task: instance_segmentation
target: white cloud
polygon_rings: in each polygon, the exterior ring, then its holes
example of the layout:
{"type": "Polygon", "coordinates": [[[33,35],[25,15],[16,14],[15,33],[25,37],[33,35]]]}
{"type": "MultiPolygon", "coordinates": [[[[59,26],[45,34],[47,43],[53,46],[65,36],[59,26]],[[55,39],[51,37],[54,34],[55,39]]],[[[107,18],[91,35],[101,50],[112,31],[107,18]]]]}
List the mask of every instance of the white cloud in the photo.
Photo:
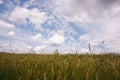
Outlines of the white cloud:
{"type": "Polygon", "coordinates": [[[40,12],[37,8],[33,8],[35,9],[30,10],[29,15],[30,13],[29,19],[34,25],[35,23],[35,28],[39,29],[41,24],[45,22],[47,19],[47,14],[44,12],[40,12]]]}
{"type": "Polygon", "coordinates": [[[7,35],[8,31],[13,30],[15,28],[14,25],[4,21],[0,19],[0,36],[4,36],[8,35],[8,33],[7,35]]]}
{"type": "Polygon", "coordinates": [[[16,34],[14,31],[10,31],[9,33],[8,31],[8,36],[14,37],[16,34]]]}
{"type": "Polygon", "coordinates": [[[43,49],[44,51],[45,45],[41,46],[36,46],[34,49],[35,52],[38,53],[40,53],[43,49]]]}
{"type": "Polygon", "coordinates": [[[99,40],[93,39],[91,40],[86,42],[86,43],[91,45],[92,46],[98,46],[100,42],[103,42],[102,41],[101,39],[101,41],[98,39],[99,40]]]}
{"type": "Polygon", "coordinates": [[[29,15],[28,10],[28,9],[20,7],[16,6],[18,7],[15,7],[15,8],[12,12],[9,17],[10,20],[18,24],[26,24],[28,22],[26,20],[29,15]]]}
{"type": "Polygon", "coordinates": [[[26,21],[27,17],[33,25],[34,24],[36,29],[39,29],[40,28],[42,23],[44,23],[47,19],[48,17],[46,13],[44,12],[40,12],[38,8],[34,8],[30,10],[22,7],[17,7],[19,6],[15,7],[15,8],[10,15],[9,20],[14,22],[18,24],[26,24],[27,23],[27,19],[26,21]]]}
{"type": "MultiPolygon", "coordinates": [[[[106,17],[110,16],[108,15],[114,13],[115,10],[118,11],[118,7],[117,10],[114,8],[115,6],[119,7],[120,2],[119,0],[110,0],[112,1],[106,0],[103,1],[99,0],[89,0],[89,3],[88,0],[59,0],[55,3],[53,4],[57,5],[55,9],[55,12],[58,13],[63,16],[66,20],[76,22],[83,22],[81,23],[88,22],[93,22],[97,19],[101,19],[105,17],[106,17]],[[112,8],[114,11],[111,11],[112,8]],[[107,4],[104,4],[105,3],[107,4]]],[[[52,0],[54,1],[56,0],[52,0]]]]}
{"type": "Polygon", "coordinates": [[[84,41],[88,41],[92,39],[92,37],[88,34],[84,34],[80,36],[79,39],[80,40],[84,41]]]}
{"type": "Polygon", "coordinates": [[[55,4],[57,5],[55,9],[55,12],[58,13],[64,17],[67,21],[71,21],[76,23],[81,25],[79,26],[82,27],[88,33],[90,33],[90,36],[89,34],[85,34],[81,35],[79,39],[85,41],[87,42],[85,43],[91,43],[91,45],[96,46],[100,44],[104,39],[105,41],[105,47],[109,48],[110,50],[119,51],[120,51],[117,47],[119,47],[120,43],[120,1],[118,0],[89,0],[89,2],[88,4],[88,0],[58,0],[55,4]],[[86,26],[87,24],[87,28],[86,26]],[[89,24],[91,25],[88,25],[89,24]]]}
{"type": "Polygon", "coordinates": [[[0,0],[0,4],[3,4],[3,2],[4,1],[0,0]]]}
{"type": "Polygon", "coordinates": [[[0,27],[9,28],[13,28],[14,26],[14,25],[6,22],[0,19],[0,27]]]}
{"type": "MultiPolygon", "coordinates": [[[[94,27],[94,30],[92,30],[88,33],[91,33],[92,37],[92,39],[87,41],[87,43],[91,43],[92,46],[97,46],[104,40],[105,41],[104,46],[107,50],[110,50],[116,52],[120,52],[120,50],[118,48],[120,45],[120,26],[119,28],[120,24],[119,22],[120,20],[120,15],[116,15],[116,16],[109,18],[103,19],[100,21],[101,25],[97,25],[97,27],[94,27]]],[[[98,22],[99,24],[99,21],[98,22]]]]}
{"type": "Polygon", "coordinates": [[[103,26],[102,28],[102,32],[98,34],[104,37],[101,37],[108,43],[106,44],[112,47],[110,48],[109,46],[109,50],[110,49],[114,51],[118,51],[116,52],[120,51],[118,48],[119,45],[120,47],[120,16],[118,16],[111,18],[111,19],[106,21],[103,26]]]}
{"type": "Polygon", "coordinates": [[[10,46],[8,42],[9,41],[4,41],[0,40],[0,45],[1,43],[0,47],[1,49],[0,50],[2,51],[6,51],[6,52],[10,50],[7,48],[10,48],[10,46]]]}
{"type": "Polygon", "coordinates": [[[43,34],[39,33],[33,36],[32,37],[31,39],[35,41],[40,41],[42,39],[42,35],[43,34]]]}
{"type": "Polygon", "coordinates": [[[63,44],[65,40],[65,37],[63,35],[55,34],[47,40],[47,44],[51,45],[52,46],[58,46],[63,44]]]}
{"type": "Polygon", "coordinates": [[[87,50],[89,49],[84,48],[80,49],[80,52],[83,53],[88,53],[89,51],[87,50]]]}
{"type": "Polygon", "coordinates": [[[33,47],[31,46],[27,46],[27,49],[31,50],[33,47]]]}
{"type": "Polygon", "coordinates": [[[91,4],[91,2],[90,0],[88,5],[86,2],[87,1],[80,0],[82,1],[77,0],[73,1],[75,0],[58,0],[56,4],[57,5],[56,9],[56,13],[58,13],[62,15],[67,21],[73,21],[77,22],[75,21],[80,22],[87,22],[91,21],[92,18],[90,17],[88,12],[89,10],[90,9],[86,10],[84,8],[88,9],[87,8],[89,4],[89,8],[90,7],[94,6],[92,4],[93,3],[94,5],[93,1],[91,4]]]}
{"type": "Polygon", "coordinates": [[[1,50],[5,52],[9,52],[22,53],[28,52],[31,51],[27,48],[28,46],[25,42],[19,41],[2,41],[1,39],[0,43],[1,45],[0,46],[1,50]]]}

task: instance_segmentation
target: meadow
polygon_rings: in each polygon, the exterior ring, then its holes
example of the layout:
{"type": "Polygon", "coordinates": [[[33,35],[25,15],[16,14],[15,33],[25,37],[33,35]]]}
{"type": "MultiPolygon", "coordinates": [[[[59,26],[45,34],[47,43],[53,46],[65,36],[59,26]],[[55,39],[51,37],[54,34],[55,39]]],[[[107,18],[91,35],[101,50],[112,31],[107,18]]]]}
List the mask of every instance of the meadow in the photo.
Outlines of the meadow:
{"type": "Polygon", "coordinates": [[[57,53],[51,54],[19,54],[5,53],[1,52],[0,55],[0,80],[120,80],[120,54],[109,53],[99,54],[62,54],[55,54],[57,53]]]}

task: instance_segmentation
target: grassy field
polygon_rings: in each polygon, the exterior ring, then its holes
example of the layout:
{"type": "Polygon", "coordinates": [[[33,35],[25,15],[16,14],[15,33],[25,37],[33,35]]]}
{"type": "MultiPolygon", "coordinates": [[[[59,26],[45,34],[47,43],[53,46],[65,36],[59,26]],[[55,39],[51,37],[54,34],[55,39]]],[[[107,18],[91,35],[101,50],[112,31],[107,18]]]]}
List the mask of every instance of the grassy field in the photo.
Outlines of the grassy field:
{"type": "Polygon", "coordinates": [[[120,80],[120,55],[118,54],[99,54],[97,55],[83,54],[77,55],[79,54],[67,54],[69,55],[51,54],[16,54],[0,53],[0,80],[120,80]]]}

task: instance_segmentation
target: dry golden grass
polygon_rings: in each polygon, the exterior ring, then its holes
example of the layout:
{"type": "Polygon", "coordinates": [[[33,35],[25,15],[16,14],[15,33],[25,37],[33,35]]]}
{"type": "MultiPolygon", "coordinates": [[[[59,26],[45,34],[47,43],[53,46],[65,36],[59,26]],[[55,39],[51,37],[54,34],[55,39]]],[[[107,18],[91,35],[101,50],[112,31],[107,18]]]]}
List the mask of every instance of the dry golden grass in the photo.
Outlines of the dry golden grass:
{"type": "Polygon", "coordinates": [[[100,54],[96,55],[82,54],[81,55],[75,54],[62,55],[58,54],[21,54],[16,54],[0,53],[0,80],[120,80],[120,55],[118,54],[100,54]]]}

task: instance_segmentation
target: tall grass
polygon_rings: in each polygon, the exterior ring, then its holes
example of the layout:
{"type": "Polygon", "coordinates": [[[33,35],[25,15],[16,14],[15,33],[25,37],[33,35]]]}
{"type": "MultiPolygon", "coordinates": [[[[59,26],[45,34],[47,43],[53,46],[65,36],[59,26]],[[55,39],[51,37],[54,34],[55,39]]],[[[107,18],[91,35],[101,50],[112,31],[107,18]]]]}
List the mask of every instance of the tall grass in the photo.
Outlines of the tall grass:
{"type": "Polygon", "coordinates": [[[83,54],[80,55],[76,54],[60,55],[60,54],[29,54],[14,54],[0,53],[0,80],[120,80],[120,55],[118,54],[101,54],[97,55],[83,54]]]}

